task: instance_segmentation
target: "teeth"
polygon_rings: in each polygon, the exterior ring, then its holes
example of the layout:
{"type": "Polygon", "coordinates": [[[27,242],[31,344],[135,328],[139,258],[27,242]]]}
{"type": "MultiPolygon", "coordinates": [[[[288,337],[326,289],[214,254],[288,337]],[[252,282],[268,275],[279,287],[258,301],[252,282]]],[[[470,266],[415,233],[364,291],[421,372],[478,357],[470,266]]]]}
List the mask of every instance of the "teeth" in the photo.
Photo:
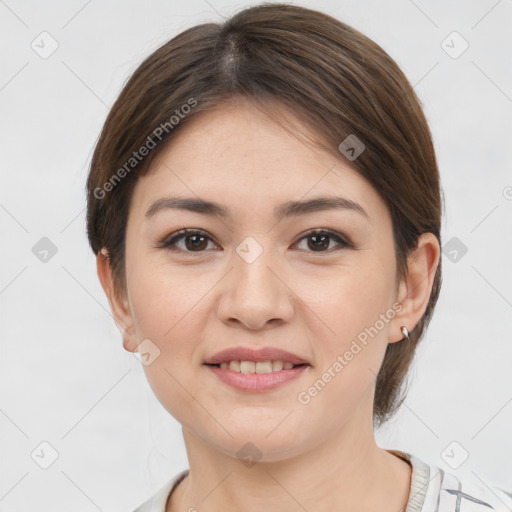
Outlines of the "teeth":
{"type": "Polygon", "coordinates": [[[231,371],[240,372],[240,361],[231,361],[229,364],[229,368],[231,371]]]}
{"type": "Polygon", "coordinates": [[[251,361],[240,361],[240,371],[247,374],[250,373],[255,373],[256,369],[256,363],[251,361]]]}
{"type": "Polygon", "coordinates": [[[272,371],[279,371],[283,369],[283,362],[279,360],[275,360],[277,361],[272,361],[272,371]]]}
{"type": "Polygon", "coordinates": [[[257,374],[265,373],[269,373],[273,371],[272,362],[270,361],[267,361],[263,362],[257,362],[255,366],[255,370],[257,374]]]}
{"type": "Polygon", "coordinates": [[[220,368],[227,369],[237,372],[241,372],[246,374],[259,373],[257,374],[268,373],[275,371],[288,370],[293,368],[295,365],[289,362],[284,362],[280,360],[256,362],[252,361],[242,361],[232,360],[234,361],[220,363],[220,368]]]}

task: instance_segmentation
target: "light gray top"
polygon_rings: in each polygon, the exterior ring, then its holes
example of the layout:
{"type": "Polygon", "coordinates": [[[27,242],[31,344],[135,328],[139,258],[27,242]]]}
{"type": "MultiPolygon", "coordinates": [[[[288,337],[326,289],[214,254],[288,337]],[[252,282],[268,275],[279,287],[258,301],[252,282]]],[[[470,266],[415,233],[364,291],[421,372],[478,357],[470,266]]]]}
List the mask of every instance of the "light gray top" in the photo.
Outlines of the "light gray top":
{"type": "MultiPolygon", "coordinates": [[[[461,480],[456,476],[437,467],[426,463],[413,455],[402,451],[388,449],[387,451],[408,461],[412,467],[411,485],[406,512],[512,512],[512,492],[503,490],[488,483],[484,484],[476,480],[461,480]]],[[[189,469],[185,469],[174,476],[152,497],[139,506],[134,512],[164,512],[168,498],[175,488],[189,474],[189,469]]]]}

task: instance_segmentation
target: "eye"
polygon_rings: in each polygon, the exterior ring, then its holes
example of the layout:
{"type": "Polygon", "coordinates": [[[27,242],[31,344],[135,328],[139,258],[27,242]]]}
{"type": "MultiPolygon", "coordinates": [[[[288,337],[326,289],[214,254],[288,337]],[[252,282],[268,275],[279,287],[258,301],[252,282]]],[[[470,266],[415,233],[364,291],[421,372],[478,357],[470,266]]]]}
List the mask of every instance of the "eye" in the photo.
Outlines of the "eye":
{"type": "MultiPolygon", "coordinates": [[[[158,244],[158,248],[165,248],[172,251],[179,251],[187,253],[202,253],[207,249],[209,241],[214,242],[203,230],[183,229],[171,235],[158,244]],[[178,243],[184,242],[181,246],[178,243]]],[[[342,237],[339,233],[326,229],[317,229],[307,233],[295,243],[297,244],[303,240],[310,239],[311,243],[307,243],[307,247],[312,250],[307,252],[332,252],[330,246],[333,241],[337,243],[337,248],[354,248],[353,244],[342,237]]],[[[337,250],[335,245],[334,249],[337,250]]]]}
{"type": "Polygon", "coordinates": [[[310,239],[311,243],[307,243],[308,248],[313,249],[308,252],[332,252],[323,249],[328,249],[332,240],[338,243],[338,249],[343,247],[352,248],[353,244],[344,239],[341,235],[333,231],[325,229],[321,229],[319,230],[314,230],[307,233],[299,241],[310,239]]]}
{"type": "Polygon", "coordinates": [[[158,247],[167,249],[173,251],[179,251],[192,253],[193,252],[197,252],[199,253],[205,250],[208,244],[208,240],[212,240],[206,233],[200,230],[183,229],[175,233],[161,242],[158,247]],[[181,242],[184,241],[184,247],[179,247],[177,242],[181,242]]]}

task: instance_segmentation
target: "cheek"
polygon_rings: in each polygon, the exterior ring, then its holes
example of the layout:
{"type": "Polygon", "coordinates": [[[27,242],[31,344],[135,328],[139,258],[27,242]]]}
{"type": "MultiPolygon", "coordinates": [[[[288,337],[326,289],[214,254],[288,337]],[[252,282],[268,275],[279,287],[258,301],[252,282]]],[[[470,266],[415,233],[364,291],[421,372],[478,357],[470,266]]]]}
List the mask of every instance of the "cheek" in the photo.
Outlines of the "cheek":
{"type": "Polygon", "coordinates": [[[365,266],[365,268],[339,274],[328,294],[320,295],[316,306],[308,304],[328,326],[317,339],[316,348],[318,364],[314,376],[309,383],[311,387],[303,389],[299,404],[307,404],[306,410],[313,416],[322,416],[327,408],[333,415],[326,420],[325,428],[335,428],[343,418],[347,417],[349,411],[355,411],[362,400],[369,400],[373,394],[373,387],[387,347],[388,328],[391,315],[386,316],[387,322],[382,320],[390,306],[390,280],[381,273],[375,274],[376,267],[365,266]]]}
{"type": "Polygon", "coordinates": [[[200,340],[201,322],[201,314],[197,312],[201,304],[198,299],[207,292],[208,287],[198,282],[198,288],[191,286],[190,279],[181,274],[148,265],[142,265],[132,270],[129,286],[136,335],[139,341],[149,339],[156,348],[149,344],[156,355],[149,365],[142,365],[147,380],[158,400],[175,417],[183,417],[183,411],[195,408],[193,396],[198,393],[190,379],[192,363],[197,344],[195,340],[200,340]]]}
{"type": "Polygon", "coordinates": [[[198,301],[201,293],[206,293],[206,287],[199,281],[191,281],[185,272],[180,272],[170,266],[164,265],[155,265],[150,258],[139,257],[135,255],[131,262],[127,262],[128,287],[132,304],[135,327],[138,335],[152,339],[164,349],[170,339],[175,338],[177,332],[189,321],[189,317],[198,301]]]}
{"type": "MultiPolygon", "coordinates": [[[[310,305],[327,326],[322,345],[318,347],[319,371],[323,372],[334,366],[341,356],[343,369],[339,374],[343,373],[346,378],[338,379],[339,385],[361,381],[362,387],[366,386],[379,370],[388,342],[389,321],[394,317],[394,311],[391,307],[393,302],[393,285],[394,273],[384,265],[384,261],[374,257],[361,258],[361,264],[339,273],[331,280],[328,293],[319,293],[317,307],[310,305]]],[[[330,371],[340,370],[340,365],[330,371]]]]}
{"type": "Polygon", "coordinates": [[[385,273],[382,267],[375,265],[358,265],[358,267],[342,272],[331,279],[328,293],[320,294],[321,310],[325,318],[332,319],[333,329],[338,335],[345,338],[349,335],[356,335],[358,331],[374,323],[392,304],[392,281],[389,277],[389,273],[385,273]]]}

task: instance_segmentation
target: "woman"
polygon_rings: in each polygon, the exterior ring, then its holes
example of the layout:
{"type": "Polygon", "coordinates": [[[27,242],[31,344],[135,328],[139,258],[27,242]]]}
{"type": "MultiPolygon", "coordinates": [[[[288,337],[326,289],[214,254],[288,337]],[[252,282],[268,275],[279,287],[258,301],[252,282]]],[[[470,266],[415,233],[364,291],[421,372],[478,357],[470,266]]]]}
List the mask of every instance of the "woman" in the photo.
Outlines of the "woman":
{"type": "Polygon", "coordinates": [[[418,98],[396,63],[376,44],[357,31],[322,13],[289,5],[265,4],[241,11],[223,24],[203,24],[185,31],[151,54],[134,73],[110,111],[94,153],[88,183],[88,236],[97,258],[98,274],[123,337],[124,349],[139,353],[149,383],[162,405],[181,423],[190,467],[175,476],[135,512],[302,510],[406,511],[505,510],[506,493],[470,485],[406,452],[381,449],[375,442],[374,429],[392,417],[404,399],[403,383],[417,347],[433,313],[441,285],[440,234],[441,207],[439,177],[431,135],[418,98]]]}

